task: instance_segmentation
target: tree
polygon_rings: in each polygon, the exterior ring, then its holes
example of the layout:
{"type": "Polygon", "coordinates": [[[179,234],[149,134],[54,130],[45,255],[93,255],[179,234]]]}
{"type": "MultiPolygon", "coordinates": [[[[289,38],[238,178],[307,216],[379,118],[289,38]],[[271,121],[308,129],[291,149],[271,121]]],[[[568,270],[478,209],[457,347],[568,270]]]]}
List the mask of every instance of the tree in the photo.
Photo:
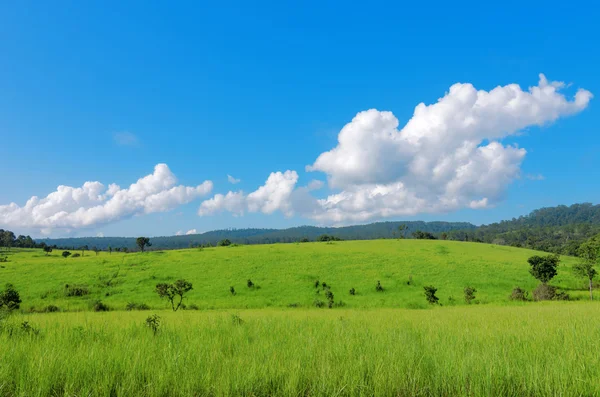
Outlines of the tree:
{"type": "Polygon", "coordinates": [[[52,247],[48,246],[44,246],[43,249],[46,254],[47,257],[53,250],[52,247]]]}
{"type": "Polygon", "coordinates": [[[4,291],[0,292],[0,309],[5,308],[11,310],[19,309],[20,305],[22,301],[18,292],[11,283],[6,283],[4,291]]]}
{"type": "Polygon", "coordinates": [[[112,253],[112,249],[110,245],[108,247],[109,255],[113,254],[112,253]]]}
{"type": "Polygon", "coordinates": [[[465,287],[464,290],[464,295],[465,301],[467,304],[471,304],[471,302],[475,299],[475,295],[474,295],[477,290],[473,287],[465,287]]]}
{"type": "Polygon", "coordinates": [[[98,255],[100,250],[95,246],[91,248],[93,249],[92,250],[95,252],[96,256],[98,255]]]}
{"type": "Polygon", "coordinates": [[[9,250],[12,246],[15,239],[15,234],[11,231],[5,230],[0,237],[3,246],[9,250]]]}
{"type": "Polygon", "coordinates": [[[424,286],[425,296],[429,304],[437,304],[439,300],[439,298],[434,294],[438,291],[435,287],[431,286],[424,286]]]}
{"type": "Polygon", "coordinates": [[[71,252],[67,251],[63,251],[62,254],[63,258],[66,258],[71,255],[71,252]]]}
{"type": "Polygon", "coordinates": [[[405,233],[407,229],[407,228],[406,224],[402,224],[398,226],[399,236],[400,239],[404,239],[405,237],[405,233]]]}
{"type": "Polygon", "coordinates": [[[557,273],[557,268],[560,262],[560,259],[558,255],[536,256],[529,257],[528,262],[531,267],[529,271],[534,277],[544,284],[547,284],[557,273]]]}
{"type": "Polygon", "coordinates": [[[161,283],[157,284],[155,290],[160,298],[167,298],[171,304],[173,311],[177,311],[181,305],[185,294],[193,289],[192,285],[193,284],[185,280],[177,280],[176,282],[171,284],[165,283],[161,283]],[[175,300],[178,295],[179,297],[179,302],[175,306],[175,300]]]}
{"type": "Polygon", "coordinates": [[[418,239],[432,239],[430,240],[436,239],[434,235],[428,232],[424,232],[419,230],[416,231],[412,233],[413,238],[418,239]]]}
{"type": "Polygon", "coordinates": [[[137,245],[140,249],[142,253],[143,253],[146,246],[150,247],[152,244],[150,243],[150,239],[147,237],[139,237],[136,239],[136,243],[137,245]]]}
{"type": "Polygon", "coordinates": [[[217,245],[220,246],[228,246],[232,244],[230,240],[228,239],[224,239],[220,241],[219,241],[217,245]]]}
{"type": "Polygon", "coordinates": [[[600,259],[600,249],[595,241],[588,241],[580,246],[579,251],[579,256],[585,261],[582,263],[574,265],[573,269],[576,275],[580,277],[585,278],[589,281],[590,300],[593,300],[593,280],[598,273],[595,266],[600,259]]]}

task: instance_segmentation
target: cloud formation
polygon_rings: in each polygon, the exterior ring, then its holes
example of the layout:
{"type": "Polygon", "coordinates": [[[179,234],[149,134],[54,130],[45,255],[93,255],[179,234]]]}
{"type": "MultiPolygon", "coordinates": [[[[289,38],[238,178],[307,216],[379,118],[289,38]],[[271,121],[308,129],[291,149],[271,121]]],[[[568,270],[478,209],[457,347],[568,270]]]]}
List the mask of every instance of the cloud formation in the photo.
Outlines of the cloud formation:
{"type": "Polygon", "coordinates": [[[237,179],[232,176],[228,174],[227,176],[228,182],[232,184],[236,184],[242,181],[239,179],[237,179]]]}
{"type": "Polygon", "coordinates": [[[56,191],[43,198],[31,197],[23,207],[13,203],[0,206],[0,224],[10,227],[43,229],[47,233],[54,229],[66,229],[91,227],[116,221],[136,215],[167,211],[207,194],[212,190],[212,182],[206,181],[196,187],[176,186],[177,179],[166,164],[157,164],[153,173],[142,178],[124,189],[115,184],[111,184],[106,187],[100,182],[85,182],[82,187],[58,186],[56,191]]]}
{"type": "Polygon", "coordinates": [[[126,132],[118,132],[113,135],[113,138],[116,144],[120,146],[126,146],[135,147],[139,145],[139,141],[137,137],[137,136],[130,132],[124,131],[126,132]]]}
{"type": "MultiPolygon", "coordinates": [[[[593,95],[588,91],[580,88],[571,100],[559,91],[566,86],[561,82],[549,82],[541,73],[539,84],[524,91],[516,83],[497,87],[489,91],[477,90],[470,84],[456,83],[436,103],[429,105],[422,103],[416,106],[412,118],[399,130],[399,121],[391,112],[372,109],[360,112],[339,133],[337,146],[319,156],[313,164],[306,167],[306,171],[319,171],[326,174],[329,186],[337,192],[319,200],[312,197],[307,187],[293,189],[298,177],[290,179],[282,196],[278,190],[259,189],[261,202],[276,200],[278,209],[288,216],[295,213],[325,223],[342,223],[422,213],[446,212],[466,208],[478,209],[493,206],[502,200],[509,184],[520,176],[522,163],[527,151],[515,145],[503,145],[501,140],[531,126],[544,126],[560,118],[577,113],[586,108],[593,95]]],[[[247,198],[241,193],[229,192],[202,203],[199,214],[204,215],[224,210],[240,214],[247,198]]]]}

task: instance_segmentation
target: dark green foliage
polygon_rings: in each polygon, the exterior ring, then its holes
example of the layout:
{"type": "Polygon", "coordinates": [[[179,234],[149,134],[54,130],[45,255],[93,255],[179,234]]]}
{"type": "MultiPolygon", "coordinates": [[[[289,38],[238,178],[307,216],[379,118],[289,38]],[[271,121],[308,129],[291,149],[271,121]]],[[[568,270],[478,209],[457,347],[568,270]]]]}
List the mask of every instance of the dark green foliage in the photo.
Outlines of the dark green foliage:
{"type": "Polygon", "coordinates": [[[43,250],[46,254],[46,256],[53,251],[53,248],[49,246],[45,246],[44,245],[43,250]]]}
{"type": "Polygon", "coordinates": [[[145,310],[150,310],[150,308],[147,304],[143,303],[139,303],[129,302],[128,304],[127,302],[126,309],[127,311],[138,310],[142,311],[145,310]]]}
{"type": "Polygon", "coordinates": [[[222,239],[224,240],[220,240],[217,245],[218,246],[224,247],[225,246],[229,246],[233,243],[228,239],[222,239]]]}
{"type": "Polygon", "coordinates": [[[82,256],[78,253],[76,253],[72,255],[72,258],[76,258],[82,256]]]}
{"type": "Polygon", "coordinates": [[[236,295],[236,292],[234,287],[232,286],[231,285],[229,290],[231,294],[232,295],[236,295]]]}
{"type": "Polygon", "coordinates": [[[248,278],[247,283],[248,288],[252,288],[254,287],[254,283],[249,279],[248,278]]]}
{"type": "Polygon", "coordinates": [[[192,285],[193,284],[185,280],[181,279],[172,284],[164,283],[160,283],[156,285],[155,290],[160,298],[166,298],[171,304],[173,311],[177,311],[181,305],[183,300],[186,293],[193,289],[192,285]],[[179,297],[179,302],[175,304],[176,297],[179,297]]]}
{"type": "Polygon", "coordinates": [[[60,308],[54,305],[49,305],[42,309],[42,312],[49,313],[55,312],[59,312],[60,310],[60,308]]]}
{"type": "Polygon", "coordinates": [[[418,239],[430,239],[432,240],[437,238],[432,234],[432,233],[420,231],[421,230],[418,230],[412,233],[413,238],[418,239]]]}
{"type": "Polygon", "coordinates": [[[4,256],[5,257],[0,257],[0,263],[5,263],[9,262],[8,257],[4,256]]]}
{"type": "Polygon", "coordinates": [[[105,312],[110,310],[109,306],[103,303],[102,301],[98,300],[92,304],[92,310],[95,312],[105,312]]]}
{"type": "Polygon", "coordinates": [[[66,258],[71,255],[71,252],[67,251],[63,251],[61,255],[62,255],[63,258],[66,258]]]}
{"type": "Polygon", "coordinates": [[[149,247],[153,245],[150,243],[150,239],[147,237],[139,237],[136,239],[136,243],[137,247],[142,251],[140,252],[144,252],[146,246],[148,246],[149,247]]]}
{"type": "Polygon", "coordinates": [[[321,300],[318,299],[313,302],[314,307],[321,308],[325,306],[325,302],[321,300]]]}
{"type": "Polygon", "coordinates": [[[319,280],[316,280],[315,283],[315,288],[319,288],[320,284],[319,280]]]}
{"type": "Polygon", "coordinates": [[[337,241],[341,241],[342,239],[338,237],[332,235],[323,234],[319,236],[318,236],[316,240],[316,241],[323,242],[337,241]]]}
{"type": "Polygon", "coordinates": [[[475,295],[474,295],[477,291],[474,287],[470,287],[468,286],[464,288],[464,298],[466,303],[469,304],[475,299],[475,295]]]}
{"type": "Polygon", "coordinates": [[[424,292],[426,299],[429,304],[437,304],[439,300],[439,298],[435,295],[438,289],[432,286],[425,286],[424,288],[424,292]]]}
{"type": "Polygon", "coordinates": [[[89,294],[89,290],[86,286],[65,284],[64,293],[66,297],[80,297],[89,294]]]}
{"type": "Polygon", "coordinates": [[[530,274],[540,281],[545,284],[553,278],[557,273],[557,268],[560,262],[560,259],[558,255],[536,256],[529,257],[528,262],[530,266],[530,274]]]}
{"type": "Polygon", "coordinates": [[[560,300],[569,301],[570,299],[570,295],[563,291],[557,291],[554,297],[554,300],[560,300]]]}
{"type": "Polygon", "coordinates": [[[7,283],[4,290],[0,294],[0,309],[5,309],[10,311],[14,310],[19,309],[22,302],[19,292],[15,288],[11,283],[7,283]]]}
{"type": "Polygon", "coordinates": [[[376,287],[376,291],[379,292],[383,292],[384,290],[383,286],[381,285],[380,281],[377,281],[376,287]]]}
{"type": "Polygon", "coordinates": [[[322,285],[323,290],[324,289],[328,288],[328,286],[326,282],[323,282],[322,285]]]}
{"type": "Polygon", "coordinates": [[[195,304],[191,304],[187,306],[186,305],[185,310],[196,310],[194,311],[200,310],[199,306],[195,304]]]}
{"type": "Polygon", "coordinates": [[[154,314],[155,315],[149,316],[147,317],[145,321],[145,326],[151,329],[154,335],[156,335],[160,327],[160,318],[158,315],[154,314]]]}
{"type": "Polygon", "coordinates": [[[25,334],[32,335],[38,335],[39,333],[39,329],[36,328],[31,325],[28,321],[25,321],[21,323],[20,327],[20,331],[25,334]]]}
{"type": "Polygon", "coordinates": [[[528,291],[525,290],[517,286],[512,291],[510,297],[511,300],[520,301],[525,301],[529,300],[528,295],[528,291]]]}
{"type": "Polygon", "coordinates": [[[356,292],[355,288],[351,288],[349,291],[350,295],[354,295],[353,296],[357,293],[356,292]]]}

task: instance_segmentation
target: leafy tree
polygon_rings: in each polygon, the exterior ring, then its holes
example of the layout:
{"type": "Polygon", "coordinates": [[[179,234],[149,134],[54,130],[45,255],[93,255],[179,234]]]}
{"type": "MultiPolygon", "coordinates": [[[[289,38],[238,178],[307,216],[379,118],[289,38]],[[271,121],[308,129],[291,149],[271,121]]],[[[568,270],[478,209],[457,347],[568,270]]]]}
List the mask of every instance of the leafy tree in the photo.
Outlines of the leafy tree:
{"type": "Polygon", "coordinates": [[[232,244],[230,240],[228,239],[224,239],[218,242],[218,246],[230,246],[232,244]]]}
{"type": "Polygon", "coordinates": [[[136,239],[136,243],[137,245],[140,249],[142,253],[143,253],[146,246],[148,246],[149,247],[153,245],[150,243],[150,239],[147,237],[139,237],[136,239]]]}
{"type": "Polygon", "coordinates": [[[0,237],[3,246],[9,250],[12,246],[16,237],[12,231],[5,230],[0,237]]]}
{"type": "Polygon", "coordinates": [[[193,289],[192,283],[182,279],[171,284],[165,283],[160,283],[156,285],[155,290],[160,298],[166,298],[171,304],[173,311],[177,311],[181,305],[183,300],[186,293],[193,289]],[[175,304],[176,297],[179,297],[179,302],[175,304]]]}
{"type": "Polygon", "coordinates": [[[66,258],[71,255],[71,252],[69,251],[63,251],[62,254],[63,258],[66,258]]]}
{"type": "Polygon", "coordinates": [[[429,304],[437,304],[439,300],[439,298],[435,295],[437,291],[436,287],[430,286],[424,286],[425,296],[429,304]]]}
{"type": "Polygon", "coordinates": [[[20,305],[22,301],[18,292],[11,283],[6,283],[4,291],[0,292],[0,309],[5,308],[11,310],[19,309],[20,305]]]}
{"type": "Polygon", "coordinates": [[[585,278],[589,281],[590,300],[593,300],[593,280],[598,273],[595,266],[600,260],[600,244],[594,239],[591,240],[583,244],[579,249],[579,256],[583,259],[584,263],[576,264],[573,268],[574,272],[580,277],[585,278]]]}
{"type": "Polygon", "coordinates": [[[432,233],[420,231],[421,230],[418,230],[412,233],[413,238],[418,239],[430,239],[432,240],[437,238],[432,234],[432,233]]]}
{"type": "Polygon", "coordinates": [[[467,304],[471,304],[471,302],[475,299],[475,295],[474,295],[477,291],[475,288],[471,287],[465,287],[464,290],[464,295],[465,301],[467,304]]]}
{"type": "Polygon", "coordinates": [[[576,274],[580,277],[588,279],[589,283],[590,300],[593,300],[593,279],[597,276],[597,271],[594,266],[594,263],[588,262],[578,264],[574,265],[573,269],[576,274]]]}
{"type": "Polygon", "coordinates": [[[44,246],[43,249],[46,254],[47,257],[53,250],[52,247],[48,246],[44,246]]]}
{"type": "Polygon", "coordinates": [[[560,259],[558,255],[536,256],[529,257],[528,262],[531,267],[529,271],[534,277],[544,284],[547,284],[557,273],[557,268],[560,262],[560,259]]]}

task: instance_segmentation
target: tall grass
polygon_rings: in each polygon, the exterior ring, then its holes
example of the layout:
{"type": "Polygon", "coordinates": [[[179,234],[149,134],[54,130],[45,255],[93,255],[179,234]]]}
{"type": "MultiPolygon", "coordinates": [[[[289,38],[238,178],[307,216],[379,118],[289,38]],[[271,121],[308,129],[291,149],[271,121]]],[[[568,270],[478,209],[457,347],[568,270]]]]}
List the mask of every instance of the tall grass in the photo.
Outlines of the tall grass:
{"type": "Polygon", "coordinates": [[[445,308],[430,310],[286,310],[264,309],[259,311],[161,312],[162,326],[156,335],[143,325],[148,312],[66,313],[16,315],[6,320],[0,335],[0,396],[209,396],[290,396],[443,396],[448,395],[557,396],[600,395],[600,356],[597,349],[600,336],[599,305],[594,303],[551,303],[508,307],[484,306],[445,308]],[[39,330],[38,334],[20,330],[23,320],[39,330]]]}

